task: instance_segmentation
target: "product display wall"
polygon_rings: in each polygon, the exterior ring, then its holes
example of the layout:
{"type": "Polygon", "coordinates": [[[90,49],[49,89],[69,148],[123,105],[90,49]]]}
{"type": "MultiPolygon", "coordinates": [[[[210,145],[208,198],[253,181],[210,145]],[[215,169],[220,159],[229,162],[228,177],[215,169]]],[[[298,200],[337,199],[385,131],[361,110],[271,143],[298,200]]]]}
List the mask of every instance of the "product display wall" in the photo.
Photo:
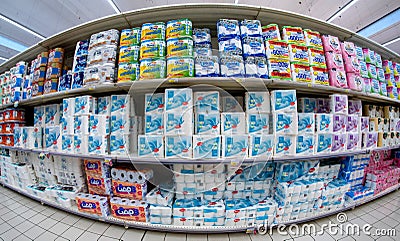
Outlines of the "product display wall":
{"type": "Polygon", "coordinates": [[[197,27],[189,15],[182,19],[144,24],[140,27],[119,30],[105,29],[77,42],[74,49],[72,65],[68,66],[66,47],[52,46],[50,51],[41,53],[28,64],[22,61],[1,76],[3,108],[13,105],[22,107],[3,110],[1,116],[1,142],[4,148],[1,164],[2,183],[50,204],[87,217],[101,216],[105,221],[146,228],[193,231],[207,230],[211,232],[236,231],[261,225],[272,225],[316,218],[353,207],[397,189],[400,176],[397,148],[400,144],[398,93],[400,64],[383,59],[379,53],[347,41],[342,42],[330,32],[322,33],[313,30],[274,24],[265,25],[258,20],[219,19],[213,28],[197,27]],[[33,123],[26,123],[24,105],[33,105],[33,123]],[[213,37],[218,39],[218,51],[212,50],[213,37]],[[50,100],[59,100],[60,104],[40,105],[50,100]],[[120,94],[129,87],[129,94],[120,94]],[[386,104],[374,104],[372,99],[386,104]],[[150,164],[144,168],[137,163],[150,164]]]}

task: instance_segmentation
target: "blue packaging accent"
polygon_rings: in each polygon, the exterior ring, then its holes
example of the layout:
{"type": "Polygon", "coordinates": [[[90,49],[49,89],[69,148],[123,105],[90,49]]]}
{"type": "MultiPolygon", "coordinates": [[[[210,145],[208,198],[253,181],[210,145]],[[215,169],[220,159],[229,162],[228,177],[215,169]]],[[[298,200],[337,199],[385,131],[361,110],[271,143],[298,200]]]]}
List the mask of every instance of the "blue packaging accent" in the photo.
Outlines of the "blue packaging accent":
{"type": "Polygon", "coordinates": [[[163,113],[164,109],[165,102],[164,99],[164,93],[153,93],[149,94],[146,94],[145,97],[145,113],[152,113],[154,112],[159,113],[163,113]]]}
{"type": "Polygon", "coordinates": [[[151,156],[158,157],[164,157],[164,143],[163,136],[161,135],[157,136],[153,135],[139,135],[138,138],[138,154],[140,157],[144,157],[148,156],[153,157],[151,156]]]}
{"type": "Polygon", "coordinates": [[[248,135],[236,135],[232,136],[222,136],[222,156],[225,157],[243,157],[247,156],[248,144],[248,135]]]}
{"type": "Polygon", "coordinates": [[[243,38],[249,36],[253,37],[257,37],[261,36],[262,31],[261,28],[261,22],[258,20],[249,20],[245,19],[240,22],[240,27],[241,37],[243,38]]]}
{"type": "Polygon", "coordinates": [[[219,19],[217,23],[217,32],[218,40],[230,39],[235,37],[239,37],[240,35],[239,23],[237,20],[225,19],[219,19]]]}
{"type": "Polygon", "coordinates": [[[267,90],[263,92],[259,91],[261,92],[246,92],[245,100],[246,104],[246,112],[249,113],[269,113],[270,111],[270,95],[267,90]]]}
{"type": "Polygon", "coordinates": [[[274,139],[273,135],[250,135],[249,152],[249,157],[269,156],[273,154],[273,149],[274,139]]]}
{"type": "Polygon", "coordinates": [[[192,136],[185,136],[179,135],[181,136],[166,136],[165,139],[165,158],[171,158],[175,157],[186,158],[192,158],[192,136]]]}
{"type": "Polygon", "coordinates": [[[192,108],[193,100],[193,94],[191,89],[189,88],[186,88],[182,89],[166,89],[165,92],[165,111],[178,110],[176,111],[182,110],[189,109],[187,108],[192,108]]]}
{"type": "Polygon", "coordinates": [[[265,134],[269,134],[270,119],[270,115],[268,114],[259,114],[253,113],[255,114],[249,113],[247,113],[247,133],[250,134],[260,134],[264,133],[265,134]]]}
{"type": "Polygon", "coordinates": [[[297,136],[297,140],[296,153],[300,155],[313,155],[314,153],[314,135],[310,134],[312,135],[299,135],[297,136]]]}
{"type": "Polygon", "coordinates": [[[317,135],[316,146],[316,153],[328,153],[331,151],[332,143],[332,134],[319,134],[317,135]]]}
{"type": "Polygon", "coordinates": [[[296,151],[296,136],[285,135],[277,135],[275,138],[275,156],[290,155],[294,155],[296,151]]]}
{"type": "Polygon", "coordinates": [[[263,40],[262,37],[258,36],[259,37],[246,37],[242,38],[243,50],[243,55],[245,58],[250,56],[254,56],[265,57],[265,53],[263,40]]]}
{"type": "Polygon", "coordinates": [[[58,91],[62,91],[71,89],[72,81],[72,76],[71,74],[67,74],[60,77],[58,88],[58,91]]]}
{"type": "Polygon", "coordinates": [[[77,57],[86,56],[88,55],[89,41],[87,40],[81,40],[83,41],[78,41],[76,47],[75,52],[75,56],[77,57]]]}
{"type": "Polygon", "coordinates": [[[276,90],[271,92],[271,99],[272,111],[281,112],[297,112],[297,105],[296,90],[276,90]]]}
{"type": "Polygon", "coordinates": [[[194,135],[193,138],[193,158],[197,159],[204,158],[220,158],[220,156],[221,136],[207,136],[194,135]]]}
{"type": "Polygon", "coordinates": [[[220,116],[219,112],[215,113],[196,113],[195,132],[197,134],[220,134],[220,116]]]}
{"type": "Polygon", "coordinates": [[[315,117],[314,113],[298,113],[298,132],[299,134],[304,133],[309,133],[313,134],[315,129],[315,117]]]}
{"type": "Polygon", "coordinates": [[[77,72],[79,73],[74,73],[73,78],[72,89],[75,89],[83,87],[84,72],[77,72]]]}
{"type": "Polygon", "coordinates": [[[76,73],[80,72],[84,72],[85,69],[87,65],[87,56],[82,56],[80,57],[76,57],[74,61],[74,65],[73,72],[76,73]]]}
{"type": "Polygon", "coordinates": [[[297,134],[298,132],[298,122],[297,124],[298,118],[296,114],[297,113],[276,113],[274,116],[274,133],[279,134],[297,134]]]}
{"type": "Polygon", "coordinates": [[[242,44],[242,42],[239,36],[237,36],[232,38],[223,40],[219,40],[218,45],[219,43],[219,52],[223,54],[224,55],[242,55],[243,51],[242,44]]]}
{"type": "Polygon", "coordinates": [[[145,119],[145,134],[159,135],[163,135],[164,133],[164,114],[162,113],[154,113],[152,114],[146,114],[145,119]]]}
{"type": "Polygon", "coordinates": [[[221,118],[221,122],[222,124],[221,129],[221,133],[224,134],[229,133],[233,133],[244,134],[245,132],[245,113],[241,112],[234,112],[230,113],[222,113],[221,118]]]}
{"type": "Polygon", "coordinates": [[[316,100],[315,98],[301,98],[299,99],[298,100],[298,111],[302,113],[315,113],[317,109],[317,105],[316,100]]]}
{"type": "Polygon", "coordinates": [[[194,43],[198,44],[209,43],[211,44],[211,38],[210,29],[206,28],[201,29],[195,28],[194,28],[192,32],[193,32],[193,39],[194,43]]]}
{"type": "Polygon", "coordinates": [[[219,107],[220,99],[219,92],[217,91],[209,91],[207,92],[195,92],[194,95],[194,99],[195,109],[197,113],[219,113],[219,107]]]}

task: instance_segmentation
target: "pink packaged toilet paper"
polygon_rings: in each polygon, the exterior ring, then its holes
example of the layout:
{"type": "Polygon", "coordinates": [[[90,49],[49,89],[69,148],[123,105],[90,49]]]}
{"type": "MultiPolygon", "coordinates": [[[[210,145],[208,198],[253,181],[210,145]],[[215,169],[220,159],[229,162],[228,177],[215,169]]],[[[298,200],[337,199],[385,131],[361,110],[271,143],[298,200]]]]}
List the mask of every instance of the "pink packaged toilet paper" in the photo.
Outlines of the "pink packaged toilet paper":
{"type": "Polygon", "coordinates": [[[348,86],[345,71],[342,69],[330,69],[329,72],[329,81],[331,86],[334,86],[340,88],[348,88],[348,86]]]}
{"type": "Polygon", "coordinates": [[[341,54],[339,53],[337,53],[330,51],[325,53],[326,62],[328,69],[334,69],[332,68],[340,69],[344,69],[344,62],[341,54]]]}
{"type": "Polygon", "coordinates": [[[340,43],[341,49],[343,55],[356,56],[356,51],[354,43],[350,42],[347,42],[345,41],[340,43]]]}
{"type": "Polygon", "coordinates": [[[360,64],[356,56],[350,56],[347,60],[344,61],[345,65],[345,71],[348,73],[355,73],[359,74],[360,72],[360,64]]]}
{"type": "Polygon", "coordinates": [[[350,89],[358,91],[362,91],[363,87],[363,81],[364,81],[362,77],[355,73],[347,73],[346,75],[348,86],[350,89]]]}
{"type": "Polygon", "coordinates": [[[341,49],[340,44],[338,37],[329,35],[323,35],[322,38],[322,43],[325,51],[332,51],[337,53],[341,53],[341,49]]]}

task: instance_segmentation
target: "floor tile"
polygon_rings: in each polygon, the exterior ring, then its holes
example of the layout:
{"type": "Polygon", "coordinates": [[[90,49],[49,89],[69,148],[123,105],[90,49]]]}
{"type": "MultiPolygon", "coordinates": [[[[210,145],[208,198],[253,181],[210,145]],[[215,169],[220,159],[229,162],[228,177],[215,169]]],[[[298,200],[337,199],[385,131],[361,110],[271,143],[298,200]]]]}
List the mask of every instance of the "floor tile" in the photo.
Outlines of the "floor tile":
{"type": "Polygon", "coordinates": [[[14,212],[20,215],[28,211],[29,209],[26,207],[24,206],[19,207],[18,209],[14,209],[14,212]]]}
{"type": "Polygon", "coordinates": [[[380,241],[392,241],[397,240],[392,238],[392,237],[383,236],[378,238],[375,240],[380,241]]]}
{"type": "Polygon", "coordinates": [[[94,221],[89,219],[83,218],[80,219],[80,220],[76,222],[73,226],[74,226],[81,229],[85,230],[89,228],[94,222],[94,221]]]}
{"type": "Polygon", "coordinates": [[[41,215],[42,214],[49,217],[50,216],[57,212],[57,209],[51,207],[47,207],[45,210],[41,211],[41,215]]]}
{"type": "MultiPolygon", "coordinates": [[[[229,237],[228,234],[208,234],[208,241],[229,241],[229,237]]],[[[265,235],[259,235],[251,236],[252,240],[253,241],[270,241],[272,240],[268,233],[265,235]]],[[[173,241],[177,240],[172,238],[174,237],[169,238],[167,237],[170,237],[171,233],[167,233],[164,241],[173,241]]]]}
{"type": "Polygon", "coordinates": [[[47,218],[43,220],[43,221],[38,224],[37,225],[47,230],[48,230],[57,223],[59,222],[55,220],[47,217],[47,218]]]}
{"type": "Polygon", "coordinates": [[[314,241],[314,238],[313,237],[309,235],[305,235],[305,236],[294,238],[294,241],[314,241]]]}
{"type": "Polygon", "coordinates": [[[34,239],[36,238],[46,231],[42,228],[38,226],[34,226],[27,231],[23,234],[30,238],[34,239]]]}
{"type": "Polygon", "coordinates": [[[17,208],[22,207],[22,205],[16,202],[12,203],[14,204],[8,205],[8,207],[9,209],[14,210],[19,209],[17,208]]]}
{"type": "Polygon", "coordinates": [[[86,230],[97,234],[102,234],[107,230],[110,225],[106,223],[102,222],[95,222],[86,230]]]}
{"type": "Polygon", "coordinates": [[[70,226],[64,223],[59,222],[49,229],[49,231],[54,233],[58,235],[60,235],[66,231],[70,226]]]}
{"type": "Polygon", "coordinates": [[[1,223],[0,226],[0,234],[1,234],[7,231],[13,227],[7,223],[1,223]]]}
{"type": "Polygon", "coordinates": [[[378,229],[387,229],[388,227],[389,226],[385,223],[381,221],[379,221],[375,223],[372,225],[378,229]]]}
{"type": "Polygon", "coordinates": [[[7,231],[1,234],[0,237],[4,240],[12,240],[18,236],[22,234],[17,230],[13,228],[12,228],[7,231]]]}
{"type": "Polygon", "coordinates": [[[71,225],[75,224],[75,223],[81,218],[72,214],[71,214],[67,216],[63,219],[60,221],[66,224],[71,225]]]}
{"type": "Polygon", "coordinates": [[[356,240],[352,238],[353,237],[348,236],[346,237],[345,237],[341,239],[338,240],[340,241],[352,241],[356,240]]]}
{"type": "Polygon", "coordinates": [[[33,210],[29,210],[19,215],[26,219],[28,219],[36,215],[37,214],[39,214],[35,211],[33,210]]]}
{"type": "MultiPolygon", "coordinates": [[[[156,241],[161,240],[165,238],[165,233],[161,232],[151,231],[147,231],[145,235],[142,240],[143,241],[156,241]]],[[[246,241],[245,239],[241,241],[246,241]]],[[[231,241],[235,241],[233,240],[231,239],[231,241]]]]}
{"type": "Polygon", "coordinates": [[[1,216],[11,211],[11,210],[6,207],[4,207],[0,209],[0,216],[1,216]]]}
{"type": "MultiPolygon", "coordinates": [[[[186,234],[182,233],[166,233],[165,238],[164,236],[164,241],[186,241],[186,234]]],[[[227,239],[218,239],[218,241],[229,241],[229,237],[228,234],[226,234],[223,236],[227,239]]],[[[143,240],[145,236],[144,234],[143,238],[143,240]]],[[[211,241],[213,240],[208,240],[211,241]]],[[[221,238],[220,236],[219,238],[221,238]]]]}
{"type": "Polygon", "coordinates": [[[72,227],[72,226],[68,229],[62,234],[60,235],[63,237],[70,240],[75,240],[85,231],[80,229],[79,229],[75,227],[72,227]]]}
{"type": "Polygon", "coordinates": [[[106,236],[102,236],[97,240],[100,241],[115,241],[119,239],[111,238],[106,236]]]}
{"type": "MultiPolygon", "coordinates": [[[[124,232],[125,232],[125,228],[120,226],[115,225],[111,225],[113,226],[108,227],[108,229],[101,235],[109,237],[114,238],[120,239],[124,232]]],[[[147,233],[146,234],[147,236],[147,233]]]]}
{"type": "Polygon", "coordinates": [[[29,220],[25,220],[25,221],[16,226],[15,229],[16,229],[22,233],[23,233],[34,226],[36,225],[34,224],[33,223],[28,221],[29,220]]]}
{"type": "Polygon", "coordinates": [[[390,216],[386,216],[388,217],[383,218],[381,221],[388,225],[390,227],[396,227],[399,223],[398,221],[390,216]]]}
{"type": "Polygon", "coordinates": [[[50,216],[50,218],[54,219],[58,221],[60,221],[66,217],[67,215],[68,217],[68,213],[61,211],[59,211],[50,216]]]}
{"type": "Polygon", "coordinates": [[[18,215],[12,211],[11,211],[9,212],[8,212],[5,214],[1,216],[1,220],[2,219],[5,221],[11,220],[12,219],[16,216],[18,215]]]}
{"type": "Polygon", "coordinates": [[[379,207],[377,210],[382,213],[386,215],[390,215],[393,211],[384,207],[379,207]]]}
{"type": "Polygon", "coordinates": [[[55,241],[71,241],[62,237],[57,237],[59,238],[55,239],[55,241]]]}
{"type": "Polygon", "coordinates": [[[335,239],[326,232],[321,233],[323,234],[319,233],[315,234],[317,235],[312,235],[315,240],[328,241],[335,241],[335,239]]]}
{"type": "Polygon", "coordinates": [[[378,218],[374,216],[369,213],[364,214],[363,216],[359,217],[367,222],[367,223],[372,224],[378,221],[379,220],[378,218]]]}
{"type": "Polygon", "coordinates": [[[376,210],[373,211],[368,213],[371,215],[375,217],[379,220],[384,218],[385,216],[386,218],[386,215],[376,210]]]}
{"type": "Polygon", "coordinates": [[[47,218],[47,217],[39,213],[33,216],[34,217],[29,218],[29,222],[30,220],[32,223],[37,224],[41,222],[47,218]]]}
{"type": "MultiPolygon", "coordinates": [[[[186,239],[186,241],[208,241],[208,239],[207,234],[189,234],[188,232],[186,239]]],[[[252,239],[251,241],[253,241],[252,239]]]]}
{"type": "Polygon", "coordinates": [[[55,240],[58,236],[50,232],[47,231],[45,232],[36,238],[35,241],[46,241],[55,240]]]}
{"type": "MultiPolygon", "coordinates": [[[[96,240],[100,238],[100,235],[98,234],[93,233],[89,232],[85,231],[87,232],[85,232],[76,240],[79,241],[83,241],[96,240]]],[[[128,241],[127,238],[126,240],[128,241]]],[[[135,239],[130,239],[133,240],[135,239]]]]}
{"type": "Polygon", "coordinates": [[[11,225],[13,227],[14,227],[25,221],[25,219],[19,216],[15,216],[14,218],[7,221],[7,223],[11,225]]]}
{"type": "Polygon", "coordinates": [[[122,236],[121,239],[124,240],[133,240],[135,239],[140,240],[143,236],[145,232],[144,230],[130,228],[129,230],[128,228],[122,236]]]}
{"type": "Polygon", "coordinates": [[[13,241],[29,241],[33,240],[29,238],[22,234],[13,239],[13,241]]]}

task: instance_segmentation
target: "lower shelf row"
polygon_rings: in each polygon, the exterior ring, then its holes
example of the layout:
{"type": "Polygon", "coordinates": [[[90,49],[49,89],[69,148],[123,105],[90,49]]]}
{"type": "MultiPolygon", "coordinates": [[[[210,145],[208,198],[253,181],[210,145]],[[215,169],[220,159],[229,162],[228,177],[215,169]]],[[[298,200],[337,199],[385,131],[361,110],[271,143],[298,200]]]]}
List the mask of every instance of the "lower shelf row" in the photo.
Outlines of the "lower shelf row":
{"type": "Polygon", "coordinates": [[[105,218],[113,217],[118,220],[148,223],[156,225],[169,225],[190,227],[196,226],[252,227],[256,225],[271,225],[307,219],[338,211],[369,198],[376,196],[399,185],[400,173],[399,151],[384,150],[364,155],[349,156],[345,158],[334,158],[325,161],[269,162],[234,167],[223,164],[175,164],[170,168],[142,168],[136,165],[134,170],[130,165],[111,166],[99,160],[76,160],[72,158],[12,151],[0,158],[2,181],[5,185],[16,187],[34,197],[52,202],[68,209],[76,209],[80,212],[105,218]]]}

